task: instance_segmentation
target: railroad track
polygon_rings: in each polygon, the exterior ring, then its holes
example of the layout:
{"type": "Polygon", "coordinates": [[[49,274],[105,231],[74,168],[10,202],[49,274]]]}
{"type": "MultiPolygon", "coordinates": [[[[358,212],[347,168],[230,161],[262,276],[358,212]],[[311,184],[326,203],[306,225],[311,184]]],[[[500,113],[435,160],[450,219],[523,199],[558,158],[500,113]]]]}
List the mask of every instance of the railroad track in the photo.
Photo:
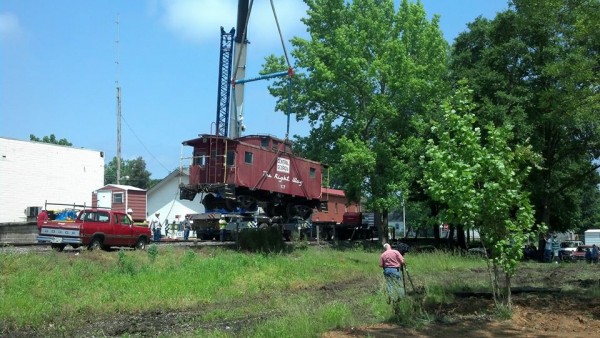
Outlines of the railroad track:
{"type": "MultiPolygon", "coordinates": [[[[52,251],[51,244],[49,243],[25,242],[0,242],[0,252],[22,252],[37,251],[41,252],[48,251],[52,251]]],[[[194,247],[195,246],[230,246],[235,244],[235,242],[204,241],[197,240],[199,241],[190,240],[192,241],[174,240],[164,240],[166,241],[154,242],[149,244],[156,244],[162,246],[173,245],[194,247]]],[[[64,249],[64,252],[78,252],[83,250],[87,250],[87,247],[71,248],[73,247],[67,245],[64,249]]],[[[134,250],[133,248],[123,247],[115,247],[107,251],[119,251],[120,249],[129,250],[134,250]]]]}

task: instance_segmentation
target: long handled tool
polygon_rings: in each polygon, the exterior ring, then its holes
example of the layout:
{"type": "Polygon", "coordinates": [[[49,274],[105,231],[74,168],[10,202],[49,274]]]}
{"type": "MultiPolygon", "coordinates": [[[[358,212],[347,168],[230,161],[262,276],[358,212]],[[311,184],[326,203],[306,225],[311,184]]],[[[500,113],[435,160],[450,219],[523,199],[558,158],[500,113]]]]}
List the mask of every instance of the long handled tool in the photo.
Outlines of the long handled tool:
{"type": "Polygon", "coordinates": [[[405,291],[404,290],[405,294],[407,292],[406,285],[405,271],[404,267],[401,267],[402,273],[402,275],[403,287],[405,291]]]}
{"type": "Polygon", "coordinates": [[[413,292],[416,292],[416,290],[414,286],[413,282],[406,265],[403,265],[403,276],[405,272],[410,284],[412,288],[413,292]]]}

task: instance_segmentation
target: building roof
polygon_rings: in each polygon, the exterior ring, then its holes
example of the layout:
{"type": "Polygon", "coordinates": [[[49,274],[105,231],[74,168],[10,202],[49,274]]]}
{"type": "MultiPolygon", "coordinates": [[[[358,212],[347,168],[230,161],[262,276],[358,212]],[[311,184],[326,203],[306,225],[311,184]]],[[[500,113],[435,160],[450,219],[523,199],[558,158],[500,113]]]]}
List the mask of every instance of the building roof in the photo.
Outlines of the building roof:
{"type": "Polygon", "coordinates": [[[344,197],[345,196],[345,192],[343,190],[328,188],[322,187],[322,194],[327,194],[331,195],[344,197]]]}
{"type": "MultiPolygon", "coordinates": [[[[105,186],[106,187],[110,186],[113,187],[123,190],[144,191],[147,191],[144,189],[128,185],[109,184],[105,186]]],[[[97,189],[99,190],[103,189],[101,188],[102,189],[97,189]]]]}
{"type": "Polygon", "coordinates": [[[148,194],[152,194],[155,190],[159,189],[161,186],[165,184],[173,178],[179,177],[182,176],[189,176],[189,170],[186,168],[178,168],[174,170],[164,178],[158,182],[158,183],[148,190],[148,194]]]}

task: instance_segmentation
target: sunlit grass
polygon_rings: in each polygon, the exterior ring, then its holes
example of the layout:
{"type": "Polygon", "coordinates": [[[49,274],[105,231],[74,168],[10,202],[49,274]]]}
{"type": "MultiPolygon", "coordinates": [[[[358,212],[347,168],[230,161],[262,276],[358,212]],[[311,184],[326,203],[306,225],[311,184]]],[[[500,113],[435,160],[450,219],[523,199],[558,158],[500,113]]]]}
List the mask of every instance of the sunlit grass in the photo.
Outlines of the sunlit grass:
{"type": "MultiPolygon", "coordinates": [[[[432,319],[424,309],[454,301],[454,292],[464,290],[489,291],[485,260],[445,252],[407,253],[408,272],[415,288],[406,279],[406,289],[411,296],[400,302],[397,315],[393,308],[385,303],[384,279],[378,266],[379,251],[358,248],[339,250],[323,247],[307,247],[282,254],[253,254],[221,248],[188,248],[168,246],[155,246],[151,254],[147,251],[96,252],[35,254],[0,253],[0,325],[11,328],[52,326],[59,333],[92,318],[101,318],[120,313],[129,314],[157,311],[191,311],[196,316],[187,320],[217,323],[245,319],[253,324],[244,326],[244,332],[235,332],[219,325],[180,334],[185,337],[316,337],[323,331],[388,321],[410,326],[423,326],[432,319]]],[[[543,273],[570,268],[548,264],[541,267],[543,273]]],[[[589,289],[591,296],[600,297],[600,286],[589,289]]],[[[595,271],[590,270],[588,278],[593,281],[595,271]]]]}

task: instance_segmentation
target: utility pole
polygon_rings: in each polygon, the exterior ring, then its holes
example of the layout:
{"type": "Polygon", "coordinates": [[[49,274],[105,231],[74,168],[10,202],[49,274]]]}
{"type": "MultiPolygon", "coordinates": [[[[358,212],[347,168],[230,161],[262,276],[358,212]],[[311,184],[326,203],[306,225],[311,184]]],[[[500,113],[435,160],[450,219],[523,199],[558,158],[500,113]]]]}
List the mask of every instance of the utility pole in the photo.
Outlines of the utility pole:
{"type": "Polygon", "coordinates": [[[117,94],[117,105],[116,109],[117,117],[117,153],[116,157],[117,159],[116,180],[116,184],[120,184],[121,168],[121,90],[118,79],[119,73],[119,17],[117,16],[116,24],[117,26],[117,31],[115,43],[116,45],[116,57],[115,61],[116,67],[116,81],[115,79],[117,94]]]}

